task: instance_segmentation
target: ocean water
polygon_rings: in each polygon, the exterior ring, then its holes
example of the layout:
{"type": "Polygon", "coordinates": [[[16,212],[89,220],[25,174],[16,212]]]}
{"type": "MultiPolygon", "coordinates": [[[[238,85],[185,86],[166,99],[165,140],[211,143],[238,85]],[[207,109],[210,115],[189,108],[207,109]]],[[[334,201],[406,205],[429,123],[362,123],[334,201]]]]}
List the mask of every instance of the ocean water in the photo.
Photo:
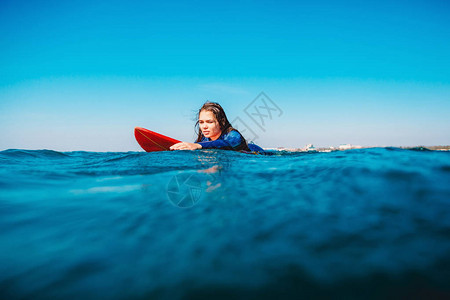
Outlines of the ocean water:
{"type": "Polygon", "coordinates": [[[213,150],[148,153],[140,152],[115,153],[8,150],[0,152],[0,299],[184,299],[349,298],[381,299],[388,298],[440,299],[450,297],[450,152],[407,150],[395,148],[375,148],[326,153],[279,153],[268,156],[213,150]]]}

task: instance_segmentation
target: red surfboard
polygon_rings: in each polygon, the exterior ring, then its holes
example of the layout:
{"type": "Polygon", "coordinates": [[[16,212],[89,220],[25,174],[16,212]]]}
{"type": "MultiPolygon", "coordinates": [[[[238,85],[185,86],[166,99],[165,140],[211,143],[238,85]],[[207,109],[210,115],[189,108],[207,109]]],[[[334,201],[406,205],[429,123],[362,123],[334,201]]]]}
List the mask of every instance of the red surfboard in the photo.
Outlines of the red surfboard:
{"type": "Polygon", "coordinates": [[[175,144],[181,142],[177,140],[160,134],[141,127],[135,127],[134,134],[135,132],[135,137],[140,146],[147,152],[162,151],[166,151],[170,150],[169,147],[175,144]]]}

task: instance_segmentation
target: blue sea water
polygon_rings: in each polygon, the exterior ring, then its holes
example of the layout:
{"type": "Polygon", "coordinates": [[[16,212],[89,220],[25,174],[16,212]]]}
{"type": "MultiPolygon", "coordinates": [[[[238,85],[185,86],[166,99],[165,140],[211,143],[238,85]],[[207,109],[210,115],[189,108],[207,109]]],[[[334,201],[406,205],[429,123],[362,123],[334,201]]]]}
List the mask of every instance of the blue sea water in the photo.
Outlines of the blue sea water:
{"type": "Polygon", "coordinates": [[[217,150],[185,151],[150,153],[138,152],[116,153],[7,150],[0,153],[0,299],[182,299],[349,298],[383,299],[387,298],[447,298],[450,293],[450,152],[407,150],[395,148],[374,148],[326,153],[298,153],[282,152],[268,156],[217,150]]]}

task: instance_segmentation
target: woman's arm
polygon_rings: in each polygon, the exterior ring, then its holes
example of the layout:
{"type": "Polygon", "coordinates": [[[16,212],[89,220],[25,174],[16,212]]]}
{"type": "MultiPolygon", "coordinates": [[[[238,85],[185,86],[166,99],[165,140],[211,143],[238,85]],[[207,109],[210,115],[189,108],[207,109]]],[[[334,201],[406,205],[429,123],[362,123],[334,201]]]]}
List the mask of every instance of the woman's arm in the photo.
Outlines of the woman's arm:
{"type": "Polygon", "coordinates": [[[203,148],[201,147],[203,146],[197,143],[181,142],[175,144],[170,147],[170,150],[195,150],[203,148]]]}
{"type": "Polygon", "coordinates": [[[239,147],[243,141],[242,137],[237,131],[233,130],[228,133],[224,135],[222,139],[218,139],[214,141],[211,141],[199,142],[203,149],[217,149],[230,150],[234,150],[239,147]]]}
{"type": "Polygon", "coordinates": [[[217,139],[219,140],[211,141],[199,142],[203,149],[221,149],[232,150],[233,148],[229,142],[223,139],[217,139]]]}
{"type": "Polygon", "coordinates": [[[233,150],[239,146],[243,141],[242,137],[238,132],[234,130],[223,136],[223,139],[218,139],[214,141],[207,141],[195,143],[183,142],[177,143],[170,147],[170,150],[186,150],[209,149],[214,149],[233,150]]]}

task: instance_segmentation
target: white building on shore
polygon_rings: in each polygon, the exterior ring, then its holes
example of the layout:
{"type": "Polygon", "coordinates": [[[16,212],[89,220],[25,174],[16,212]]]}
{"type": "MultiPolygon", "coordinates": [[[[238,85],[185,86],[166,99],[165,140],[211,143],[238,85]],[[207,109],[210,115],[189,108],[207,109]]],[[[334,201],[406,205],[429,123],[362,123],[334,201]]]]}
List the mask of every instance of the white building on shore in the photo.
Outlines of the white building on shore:
{"type": "Polygon", "coordinates": [[[341,144],[338,148],[340,150],[358,149],[360,149],[363,147],[358,145],[345,144],[341,144]]]}

